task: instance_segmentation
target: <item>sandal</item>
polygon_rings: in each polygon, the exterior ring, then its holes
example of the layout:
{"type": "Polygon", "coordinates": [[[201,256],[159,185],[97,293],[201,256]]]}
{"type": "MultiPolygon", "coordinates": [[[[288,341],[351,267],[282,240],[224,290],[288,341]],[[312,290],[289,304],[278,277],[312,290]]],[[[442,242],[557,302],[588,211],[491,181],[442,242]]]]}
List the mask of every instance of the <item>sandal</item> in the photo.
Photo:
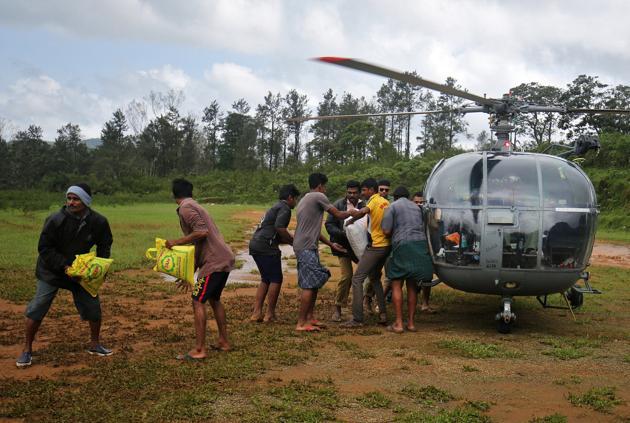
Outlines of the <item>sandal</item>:
{"type": "Polygon", "coordinates": [[[316,332],[322,330],[317,326],[309,325],[305,325],[307,326],[298,327],[297,326],[295,330],[299,332],[316,332]]]}
{"type": "Polygon", "coordinates": [[[390,332],[394,333],[401,334],[404,332],[404,329],[400,328],[401,329],[396,328],[392,325],[388,325],[386,328],[387,331],[390,332]]]}

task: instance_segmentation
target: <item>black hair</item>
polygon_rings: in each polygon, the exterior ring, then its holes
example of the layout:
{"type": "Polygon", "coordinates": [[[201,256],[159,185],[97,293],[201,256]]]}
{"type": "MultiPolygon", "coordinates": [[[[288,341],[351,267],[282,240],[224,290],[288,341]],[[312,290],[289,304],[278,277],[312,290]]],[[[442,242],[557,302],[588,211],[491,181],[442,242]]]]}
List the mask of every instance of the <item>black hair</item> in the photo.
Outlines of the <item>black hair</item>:
{"type": "Polygon", "coordinates": [[[387,186],[391,186],[391,182],[389,180],[385,179],[382,179],[378,181],[378,186],[382,186],[380,185],[387,186]]]}
{"type": "Polygon", "coordinates": [[[299,191],[294,184],[288,184],[282,186],[279,191],[279,199],[282,200],[287,200],[290,195],[294,198],[295,198],[299,197],[300,193],[299,191]]]}
{"type": "Polygon", "coordinates": [[[351,188],[360,188],[360,184],[359,181],[355,180],[348,180],[346,184],[346,189],[351,188]]]}
{"type": "Polygon", "coordinates": [[[393,196],[395,201],[396,200],[400,198],[409,198],[410,193],[409,192],[407,188],[403,186],[398,186],[394,191],[393,196]]]}
{"type": "Polygon", "coordinates": [[[414,193],[413,197],[424,197],[423,191],[418,191],[414,193]]]}
{"type": "Polygon", "coordinates": [[[366,178],[361,184],[361,188],[365,188],[363,187],[377,191],[378,189],[378,185],[377,181],[373,178],[366,178]]]}
{"type": "Polygon", "coordinates": [[[172,180],[172,189],[173,195],[175,199],[180,199],[192,197],[193,189],[193,184],[187,180],[182,178],[172,180]]]}
{"type": "Polygon", "coordinates": [[[91,189],[87,183],[78,183],[74,185],[77,186],[81,188],[91,197],[92,195],[91,189]]]}
{"type": "Polygon", "coordinates": [[[311,175],[310,173],[308,180],[310,189],[314,189],[318,187],[320,185],[325,185],[328,181],[328,180],[327,176],[321,173],[312,173],[311,175]]]}

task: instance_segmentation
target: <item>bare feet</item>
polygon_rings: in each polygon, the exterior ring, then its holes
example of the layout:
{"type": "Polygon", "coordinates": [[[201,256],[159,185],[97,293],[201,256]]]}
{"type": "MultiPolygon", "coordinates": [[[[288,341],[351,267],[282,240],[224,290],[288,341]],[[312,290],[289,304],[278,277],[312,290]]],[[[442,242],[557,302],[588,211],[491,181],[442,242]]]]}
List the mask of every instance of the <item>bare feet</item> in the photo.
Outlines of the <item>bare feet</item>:
{"type": "Polygon", "coordinates": [[[404,330],[401,324],[401,326],[394,326],[393,324],[386,327],[386,329],[387,331],[399,334],[401,334],[405,331],[404,330]]]}
{"type": "Polygon", "coordinates": [[[213,350],[222,352],[226,352],[231,351],[232,347],[228,344],[220,344],[218,343],[210,346],[213,350]]]}
{"type": "Polygon", "coordinates": [[[262,313],[258,313],[254,312],[250,318],[250,322],[263,322],[263,317],[262,313]]]}
{"type": "Polygon", "coordinates": [[[178,354],[177,359],[184,360],[199,360],[203,359],[207,357],[206,351],[204,350],[200,351],[196,349],[192,349],[187,353],[183,355],[179,355],[178,354]]]}
{"type": "Polygon", "coordinates": [[[311,321],[311,325],[321,328],[326,328],[326,324],[316,319],[312,319],[311,321]]]}
{"type": "Polygon", "coordinates": [[[433,314],[437,313],[437,310],[434,309],[427,305],[422,305],[420,309],[422,313],[433,314]]]}
{"type": "Polygon", "coordinates": [[[264,319],[262,321],[265,323],[272,323],[276,321],[277,319],[275,314],[273,315],[265,315],[264,319]]]}

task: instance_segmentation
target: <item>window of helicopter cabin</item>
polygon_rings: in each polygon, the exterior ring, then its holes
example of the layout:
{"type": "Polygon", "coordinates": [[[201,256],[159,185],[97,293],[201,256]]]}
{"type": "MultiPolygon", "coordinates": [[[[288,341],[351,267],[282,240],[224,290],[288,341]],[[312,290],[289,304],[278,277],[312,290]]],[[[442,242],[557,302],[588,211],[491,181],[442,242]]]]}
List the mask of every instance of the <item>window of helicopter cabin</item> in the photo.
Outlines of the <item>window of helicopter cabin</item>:
{"type": "Polygon", "coordinates": [[[488,156],[487,163],[487,178],[488,206],[503,207],[539,207],[539,191],[538,180],[535,157],[530,155],[516,155],[504,156],[498,155],[496,156],[488,156]]]}
{"type": "Polygon", "coordinates": [[[478,153],[472,153],[470,154],[464,154],[448,159],[436,172],[432,177],[433,185],[430,192],[427,193],[430,203],[436,204],[439,208],[450,207],[459,207],[468,208],[477,206],[482,207],[482,199],[481,190],[483,179],[483,156],[478,153]]]}
{"type": "Polygon", "coordinates": [[[503,231],[503,245],[502,268],[527,269],[533,269],[537,267],[538,246],[539,236],[539,211],[534,210],[532,211],[520,211],[517,216],[514,227],[506,227],[503,231]]]}
{"type": "Polygon", "coordinates": [[[542,263],[544,267],[569,269],[586,266],[586,259],[590,252],[588,248],[592,243],[595,232],[595,216],[589,213],[545,211],[543,215],[542,263]]]}
{"type": "Polygon", "coordinates": [[[540,157],[539,161],[541,169],[543,194],[543,206],[545,209],[566,208],[587,208],[594,207],[595,202],[593,196],[590,186],[586,178],[575,166],[563,160],[552,157],[540,157]]]}
{"type": "Polygon", "coordinates": [[[480,258],[481,226],[483,210],[474,209],[443,209],[433,208],[430,213],[428,222],[429,238],[435,261],[461,266],[479,266],[480,258]]]}

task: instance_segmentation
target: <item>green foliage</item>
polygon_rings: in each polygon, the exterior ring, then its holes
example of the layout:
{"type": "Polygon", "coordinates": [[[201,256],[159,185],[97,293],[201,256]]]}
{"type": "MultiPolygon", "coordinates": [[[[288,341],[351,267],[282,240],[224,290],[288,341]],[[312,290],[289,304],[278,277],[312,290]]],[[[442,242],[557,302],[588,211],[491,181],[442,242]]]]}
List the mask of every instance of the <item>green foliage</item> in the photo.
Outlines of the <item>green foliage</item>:
{"type": "Polygon", "coordinates": [[[454,399],[455,397],[447,391],[440,389],[432,385],[422,386],[412,383],[402,388],[400,392],[416,402],[425,405],[433,405],[437,403],[445,403],[454,399]]]}
{"type": "Polygon", "coordinates": [[[389,408],[393,402],[381,392],[377,391],[373,391],[365,394],[357,398],[357,401],[362,405],[368,408],[374,409],[381,408],[389,408]]]}
{"type": "Polygon", "coordinates": [[[595,387],[590,389],[582,395],[579,395],[571,393],[568,396],[569,401],[574,405],[579,406],[586,406],[603,413],[610,413],[614,406],[621,404],[621,400],[617,398],[615,393],[616,389],[613,387],[595,387]]]}
{"type": "Polygon", "coordinates": [[[529,421],[529,423],[565,423],[568,421],[566,417],[558,413],[553,413],[555,414],[535,418],[529,421]]]}
{"type": "Polygon", "coordinates": [[[461,407],[450,410],[443,410],[435,415],[428,414],[422,411],[418,411],[396,417],[395,422],[414,423],[491,423],[492,421],[490,417],[483,415],[480,411],[470,407],[461,407]]]}
{"type": "Polygon", "coordinates": [[[541,341],[542,344],[550,346],[551,348],[543,352],[543,354],[552,356],[561,360],[574,360],[591,354],[591,349],[599,346],[599,343],[585,338],[571,338],[555,337],[553,338],[547,338],[541,341]]]}

